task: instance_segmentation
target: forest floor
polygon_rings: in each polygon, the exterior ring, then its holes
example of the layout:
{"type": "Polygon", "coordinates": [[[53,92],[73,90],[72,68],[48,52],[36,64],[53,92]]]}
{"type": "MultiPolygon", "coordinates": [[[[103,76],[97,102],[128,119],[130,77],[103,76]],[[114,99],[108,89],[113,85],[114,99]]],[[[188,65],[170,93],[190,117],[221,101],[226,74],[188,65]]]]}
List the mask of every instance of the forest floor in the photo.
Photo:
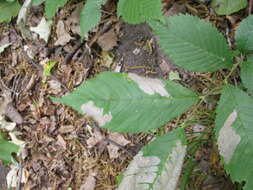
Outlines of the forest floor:
{"type": "MultiPolygon", "coordinates": [[[[101,72],[106,71],[132,72],[140,75],[167,79],[178,72],[180,83],[199,92],[203,91],[207,88],[212,88],[219,80],[213,79],[211,74],[196,73],[188,72],[177,67],[164,57],[157,45],[157,40],[152,33],[151,29],[146,24],[130,25],[122,22],[116,15],[116,1],[110,0],[103,8],[103,17],[98,27],[90,33],[89,37],[81,44],[80,39],[79,16],[81,5],[78,0],[71,0],[55,15],[52,32],[48,44],[40,39],[37,34],[33,33],[30,39],[23,38],[18,27],[15,19],[10,23],[0,24],[0,46],[7,43],[12,43],[1,55],[0,64],[0,95],[10,100],[11,109],[5,114],[7,120],[17,123],[16,129],[19,133],[18,138],[26,143],[21,156],[17,157],[22,175],[22,179],[16,179],[20,186],[16,189],[49,190],[111,190],[117,188],[117,176],[123,172],[138,150],[150,141],[149,134],[128,134],[124,135],[94,128],[93,121],[68,107],[51,101],[50,97],[60,97],[70,92],[88,79],[92,78],[101,72]],[[44,77],[43,68],[48,61],[55,62],[50,76],[44,77]]],[[[206,132],[203,142],[198,144],[198,150],[189,152],[188,156],[194,160],[191,164],[190,176],[186,184],[188,190],[234,190],[239,188],[237,184],[232,183],[220,164],[216,146],[213,140],[213,123],[215,115],[211,105],[207,107],[203,105],[198,108],[199,122],[186,129],[190,132],[202,130],[206,132]]],[[[229,16],[217,16],[210,6],[210,0],[163,0],[164,15],[169,16],[181,13],[189,13],[210,22],[219,29],[233,46],[234,31],[242,19],[248,15],[248,8],[229,16]]],[[[32,7],[28,20],[28,26],[37,26],[43,14],[43,6],[32,7]]],[[[6,189],[6,174],[10,168],[3,166],[0,162],[0,189],[6,189]]],[[[167,124],[163,127],[170,131],[187,116],[183,116],[167,124]]],[[[194,134],[189,141],[195,141],[194,134]]]]}

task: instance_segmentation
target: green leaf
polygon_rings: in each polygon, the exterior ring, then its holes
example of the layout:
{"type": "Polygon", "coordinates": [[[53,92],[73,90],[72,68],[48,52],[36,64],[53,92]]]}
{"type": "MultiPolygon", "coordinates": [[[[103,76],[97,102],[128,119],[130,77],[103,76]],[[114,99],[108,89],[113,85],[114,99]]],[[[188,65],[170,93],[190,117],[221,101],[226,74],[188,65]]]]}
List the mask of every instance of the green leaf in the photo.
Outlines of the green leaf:
{"type": "Polygon", "coordinates": [[[253,96],[253,55],[247,57],[247,61],[242,63],[241,68],[241,79],[243,84],[249,91],[253,96]]]}
{"type": "Polygon", "coordinates": [[[152,19],[158,19],[162,18],[162,9],[161,0],[120,0],[118,4],[117,12],[118,16],[122,16],[123,20],[129,23],[134,24],[142,23],[152,19]]]}
{"type": "Polygon", "coordinates": [[[228,15],[232,13],[236,12],[246,7],[247,5],[247,0],[212,0],[212,4],[211,5],[215,10],[217,14],[222,15],[228,15]]]}
{"type": "Polygon", "coordinates": [[[33,0],[33,6],[37,6],[43,3],[44,2],[46,1],[44,0],[33,0]]]}
{"type": "Polygon", "coordinates": [[[48,62],[44,65],[43,66],[43,75],[46,76],[50,76],[51,75],[51,71],[53,68],[53,67],[58,63],[54,61],[50,61],[48,62]]]}
{"type": "Polygon", "coordinates": [[[180,15],[176,16],[173,16],[165,19],[166,24],[156,21],[149,22],[156,35],[160,38],[159,43],[160,47],[167,56],[177,65],[183,68],[191,71],[202,72],[210,72],[215,71],[219,69],[228,68],[232,66],[232,52],[229,48],[224,37],[219,33],[217,29],[210,24],[205,22],[201,20],[197,17],[188,15],[180,15]]]}
{"type": "Polygon", "coordinates": [[[222,93],[217,110],[216,124],[215,129],[218,147],[224,164],[225,169],[230,176],[233,181],[241,182],[245,181],[246,183],[243,190],[253,190],[253,179],[252,181],[253,168],[251,167],[253,164],[253,137],[253,132],[252,128],[253,124],[253,102],[252,98],[238,88],[230,85],[228,85],[223,89],[222,93]]]}
{"type": "Polygon", "coordinates": [[[21,7],[18,1],[10,2],[5,1],[1,1],[0,4],[0,22],[7,22],[11,21],[12,18],[17,16],[19,11],[21,7]]]}
{"type": "Polygon", "coordinates": [[[239,27],[236,31],[235,36],[236,44],[237,48],[243,52],[247,52],[248,51],[253,50],[253,15],[250,16],[246,18],[241,22],[239,27]]]}
{"type": "Polygon", "coordinates": [[[176,190],[178,181],[180,176],[184,160],[186,153],[186,144],[185,146],[186,138],[183,129],[177,129],[157,138],[149,144],[141,149],[141,151],[135,156],[133,160],[128,167],[124,174],[123,179],[117,190],[138,190],[142,189],[149,190],[162,190],[167,189],[176,190]]]}
{"type": "Polygon", "coordinates": [[[19,146],[16,145],[12,143],[5,140],[1,135],[0,133],[0,160],[1,160],[5,163],[3,164],[8,164],[12,162],[13,160],[12,155],[11,157],[11,153],[17,152],[19,150],[19,146]]]}
{"type": "Polygon", "coordinates": [[[59,99],[52,99],[70,106],[82,114],[86,114],[96,120],[99,126],[113,131],[122,132],[129,132],[136,133],[150,130],[161,126],[170,120],[181,115],[183,113],[198,100],[198,97],[191,91],[174,82],[162,80],[145,78],[131,73],[129,74],[119,73],[103,72],[95,78],[88,81],[80,86],[80,87],[70,94],[59,99]]]}
{"type": "Polygon", "coordinates": [[[80,24],[81,36],[83,37],[88,34],[88,32],[94,28],[99,22],[101,18],[101,6],[106,3],[106,0],[87,0],[85,4],[85,5],[81,11],[80,20],[80,24]]]}
{"type": "Polygon", "coordinates": [[[45,11],[47,18],[51,19],[55,14],[58,10],[58,9],[62,7],[66,4],[67,0],[45,0],[45,11]]]}

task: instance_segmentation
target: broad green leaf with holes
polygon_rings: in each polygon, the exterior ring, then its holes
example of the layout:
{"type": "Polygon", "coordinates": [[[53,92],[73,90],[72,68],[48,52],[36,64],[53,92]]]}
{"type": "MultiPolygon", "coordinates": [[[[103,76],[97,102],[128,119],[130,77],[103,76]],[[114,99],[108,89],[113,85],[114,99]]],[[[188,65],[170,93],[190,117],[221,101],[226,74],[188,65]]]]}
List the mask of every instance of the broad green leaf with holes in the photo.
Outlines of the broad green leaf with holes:
{"type": "Polygon", "coordinates": [[[97,77],[86,82],[69,95],[57,99],[53,98],[54,101],[60,102],[70,106],[82,114],[86,114],[91,117],[97,122],[99,126],[117,132],[128,132],[135,133],[147,131],[161,126],[170,120],[181,115],[183,113],[198,100],[196,94],[175,82],[141,77],[135,74],[114,73],[110,72],[104,72],[97,76],[97,77]]]}
{"type": "Polygon", "coordinates": [[[142,23],[147,21],[151,19],[158,19],[162,18],[162,9],[161,0],[120,0],[118,4],[117,12],[118,16],[122,16],[123,20],[129,23],[134,24],[142,23]]]}
{"type": "Polygon", "coordinates": [[[159,43],[160,47],[165,54],[173,61],[173,63],[183,68],[191,71],[202,72],[210,72],[225,68],[228,68],[232,66],[232,52],[229,48],[224,37],[212,25],[201,20],[197,17],[188,15],[180,15],[176,16],[173,16],[165,19],[165,24],[157,21],[151,21],[150,23],[155,33],[159,38],[159,43]]]}
{"type": "Polygon", "coordinates": [[[21,7],[18,1],[10,2],[4,1],[0,1],[0,22],[7,22],[11,21],[12,18],[18,15],[18,13],[21,7]]]}
{"type": "Polygon", "coordinates": [[[51,19],[55,14],[58,10],[58,9],[62,7],[66,4],[67,0],[45,0],[45,11],[47,18],[51,19]]]}
{"type": "Polygon", "coordinates": [[[94,28],[99,22],[101,18],[101,6],[105,4],[107,0],[87,0],[82,10],[81,11],[80,20],[80,24],[81,36],[83,37],[88,34],[88,32],[94,28]]]}
{"type": "Polygon", "coordinates": [[[135,156],[123,175],[123,179],[119,186],[116,190],[164,190],[169,188],[171,190],[176,190],[178,181],[180,176],[186,153],[186,138],[183,129],[179,128],[168,133],[162,136],[157,137],[156,139],[146,146],[142,148],[140,152],[135,156]]]}
{"type": "Polygon", "coordinates": [[[244,190],[253,190],[253,182],[252,178],[253,174],[253,168],[250,166],[253,166],[253,137],[252,139],[253,133],[253,103],[252,98],[235,86],[228,85],[224,87],[217,109],[217,113],[215,130],[217,141],[219,151],[226,171],[231,177],[233,181],[241,182],[245,181],[244,190]]]}
{"type": "Polygon", "coordinates": [[[2,160],[4,164],[12,163],[13,159],[11,154],[18,151],[19,150],[19,146],[16,145],[10,142],[5,140],[2,136],[0,133],[0,160],[2,160]]]}
{"type": "Polygon", "coordinates": [[[241,22],[239,27],[236,31],[235,36],[236,45],[239,50],[243,52],[245,52],[253,50],[253,15],[250,16],[246,18],[241,22]]]}
{"type": "Polygon", "coordinates": [[[247,0],[212,0],[212,6],[215,10],[217,14],[222,15],[228,15],[238,11],[246,7],[247,5],[247,0]]]}
{"type": "Polygon", "coordinates": [[[241,66],[241,79],[244,86],[245,87],[246,87],[251,94],[252,96],[253,94],[253,55],[251,55],[247,57],[247,61],[242,63],[241,66]]]}

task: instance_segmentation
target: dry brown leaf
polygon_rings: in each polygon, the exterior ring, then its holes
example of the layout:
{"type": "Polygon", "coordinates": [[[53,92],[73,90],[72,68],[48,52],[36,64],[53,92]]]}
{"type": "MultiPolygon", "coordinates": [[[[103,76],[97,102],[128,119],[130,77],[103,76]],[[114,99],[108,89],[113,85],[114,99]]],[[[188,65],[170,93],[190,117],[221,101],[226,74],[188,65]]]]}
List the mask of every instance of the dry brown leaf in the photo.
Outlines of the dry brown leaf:
{"type": "MultiPolygon", "coordinates": [[[[124,146],[130,143],[130,141],[129,141],[122,135],[118,133],[110,133],[109,135],[109,139],[117,143],[122,146],[124,146]]],[[[113,144],[108,144],[110,145],[107,145],[108,152],[111,159],[118,158],[119,156],[119,147],[113,144]]]]}
{"type": "Polygon", "coordinates": [[[0,97],[0,115],[4,115],[6,116],[12,121],[18,124],[19,124],[23,123],[23,119],[21,115],[20,115],[16,109],[12,104],[11,92],[7,91],[4,91],[2,95],[2,97],[0,97]]]}
{"type": "Polygon", "coordinates": [[[102,140],[103,140],[103,135],[102,137],[101,133],[96,130],[95,130],[92,137],[91,137],[86,141],[88,146],[88,148],[92,148],[93,147],[102,140]]]}
{"type": "Polygon", "coordinates": [[[73,132],[75,129],[76,128],[72,125],[64,125],[59,128],[59,133],[64,134],[73,132]]]}
{"type": "Polygon", "coordinates": [[[80,190],[93,190],[95,189],[96,181],[95,176],[97,175],[94,173],[90,173],[85,182],[80,188],[80,190]]]}
{"type": "Polygon", "coordinates": [[[65,141],[61,135],[58,135],[57,138],[57,142],[55,143],[64,149],[66,149],[67,145],[66,141],[65,141]]]}
{"type": "Polygon", "coordinates": [[[117,41],[118,39],[116,34],[114,30],[115,29],[112,29],[110,30],[99,37],[97,42],[101,48],[105,51],[109,51],[113,49],[116,45],[117,47],[117,41]]]}
{"type": "Polygon", "coordinates": [[[83,5],[82,1],[81,3],[76,4],[74,8],[74,10],[70,16],[66,21],[65,23],[69,26],[71,31],[75,34],[81,35],[80,34],[80,15],[83,5]]]}
{"type": "Polygon", "coordinates": [[[132,142],[128,141],[130,140],[125,139],[125,137],[121,134],[115,132],[111,132],[109,135],[109,139],[110,139],[119,144],[122,146],[124,146],[132,142]]]}
{"type": "Polygon", "coordinates": [[[59,21],[58,21],[56,29],[57,38],[58,38],[54,45],[57,45],[55,46],[59,45],[63,46],[67,44],[71,39],[73,39],[67,31],[66,31],[64,22],[61,20],[59,21]]]}

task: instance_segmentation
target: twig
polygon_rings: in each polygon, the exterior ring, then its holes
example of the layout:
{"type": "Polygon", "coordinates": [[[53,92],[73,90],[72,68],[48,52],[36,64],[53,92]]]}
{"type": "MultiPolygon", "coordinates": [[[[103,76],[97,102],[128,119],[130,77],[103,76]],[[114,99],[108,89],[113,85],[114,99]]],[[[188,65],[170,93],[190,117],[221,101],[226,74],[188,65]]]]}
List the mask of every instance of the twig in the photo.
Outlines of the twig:
{"type": "Polygon", "coordinates": [[[66,55],[65,59],[64,60],[63,64],[65,64],[69,63],[76,53],[83,45],[84,43],[83,42],[79,44],[73,51],[66,55]]]}
{"type": "Polygon", "coordinates": [[[248,15],[251,15],[252,9],[253,0],[249,0],[249,4],[248,15]]]}
{"type": "Polygon", "coordinates": [[[22,176],[23,170],[23,166],[21,161],[19,164],[19,173],[17,186],[17,190],[21,190],[22,177],[24,176],[22,176]]]}

